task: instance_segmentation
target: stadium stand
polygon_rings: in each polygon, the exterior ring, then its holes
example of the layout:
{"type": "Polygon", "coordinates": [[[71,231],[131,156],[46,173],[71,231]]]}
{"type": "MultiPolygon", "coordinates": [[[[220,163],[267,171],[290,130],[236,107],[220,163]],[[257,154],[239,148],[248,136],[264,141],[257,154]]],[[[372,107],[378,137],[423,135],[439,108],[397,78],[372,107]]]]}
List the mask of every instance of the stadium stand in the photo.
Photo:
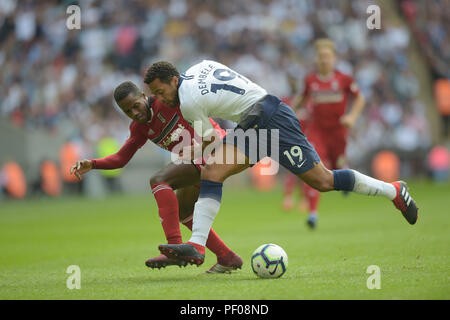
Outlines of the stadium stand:
{"type": "Polygon", "coordinates": [[[353,134],[348,151],[352,166],[370,168],[370,159],[378,150],[388,149],[403,153],[402,161],[408,160],[410,155],[430,149],[438,137],[433,137],[427,117],[427,108],[436,108],[421,100],[419,75],[412,69],[408,54],[411,38],[418,37],[429,67],[437,77],[448,79],[450,50],[449,30],[450,12],[447,1],[431,1],[405,0],[393,5],[408,23],[397,24],[387,19],[382,11],[382,27],[379,31],[366,29],[367,7],[375,1],[289,0],[268,0],[247,2],[236,0],[225,1],[175,0],[133,1],[133,6],[126,0],[110,1],[89,0],[81,3],[81,30],[68,30],[65,25],[67,17],[66,7],[73,2],[52,0],[36,1],[2,0],[0,4],[0,97],[0,117],[22,130],[37,129],[51,135],[62,135],[65,139],[76,136],[82,142],[84,153],[91,156],[100,137],[108,135],[123,143],[128,134],[128,121],[113,107],[112,90],[122,80],[130,80],[143,85],[141,76],[148,65],[156,60],[167,60],[174,63],[182,70],[203,58],[215,59],[237,70],[276,95],[285,97],[293,94],[289,81],[296,80],[297,90],[301,90],[303,76],[313,67],[313,40],[324,35],[335,41],[340,61],[337,68],[353,75],[367,98],[367,106],[353,134]],[[448,10],[438,9],[445,5],[448,10]]]}

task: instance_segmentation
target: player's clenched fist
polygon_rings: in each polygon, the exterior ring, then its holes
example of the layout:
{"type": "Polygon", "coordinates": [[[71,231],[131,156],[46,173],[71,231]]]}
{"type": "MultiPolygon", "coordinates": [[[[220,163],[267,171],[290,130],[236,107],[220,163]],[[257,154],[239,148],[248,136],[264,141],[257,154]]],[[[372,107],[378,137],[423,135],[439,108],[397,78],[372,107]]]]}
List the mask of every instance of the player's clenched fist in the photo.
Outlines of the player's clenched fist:
{"type": "Polygon", "coordinates": [[[354,125],[356,121],[356,118],[350,115],[345,115],[340,118],[340,124],[346,127],[351,129],[354,125]]]}
{"type": "Polygon", "coordinates": [[[82,179],[82,175],[88,172],[92,169],[92,161],[90,160],[81,160],[71,167],[70,172],[71,174],[75,174],[76,177],[80,180],[82,179]]]}

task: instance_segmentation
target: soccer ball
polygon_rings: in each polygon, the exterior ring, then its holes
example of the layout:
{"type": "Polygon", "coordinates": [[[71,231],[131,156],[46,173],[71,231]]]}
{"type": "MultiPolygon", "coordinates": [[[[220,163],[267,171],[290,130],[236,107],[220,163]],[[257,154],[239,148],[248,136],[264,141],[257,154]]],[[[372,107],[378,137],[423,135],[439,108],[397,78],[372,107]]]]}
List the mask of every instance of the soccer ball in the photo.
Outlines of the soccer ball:
{"type": "Polygon", "coordinates": [[[251,260],[251,264],[253,272],[259,277],[264,278],[279,278],[286,272],[288,264],[288,258],[286,252],[279,246],[275,244],[263,244],[256,249],[253,253],[251,260]]]}

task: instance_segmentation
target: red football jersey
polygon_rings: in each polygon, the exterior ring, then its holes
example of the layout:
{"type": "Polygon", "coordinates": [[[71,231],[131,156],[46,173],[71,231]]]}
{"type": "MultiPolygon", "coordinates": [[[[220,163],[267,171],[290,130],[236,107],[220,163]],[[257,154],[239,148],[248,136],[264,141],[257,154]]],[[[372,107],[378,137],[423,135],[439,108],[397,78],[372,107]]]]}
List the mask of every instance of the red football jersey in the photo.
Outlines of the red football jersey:
{"type": "MultiPolygon", "coordinates": [[[[112,169],[121,168],[126,165],[136,152],[140,148],[149,140],[166,150],[171,151],[177,145],[181,143],[183,147],[188,146],[192,144],[192,139],[196,139],[197,142],[201,143],[201,138],[197,135],[192,127],[183,117],[179,107],[172,108],[156,99],[151,103],[152,115],[152,119],[146,123],[141,123],[133,121],[130,126],[130,136],[118,152],[102,159],[92,159],[94,169],[112,169]],[[191,141],[183,141],[183,130],[187,130],[191,141]]],[[[226,132],[211,119],[210,120],[213,126],[222,138],[226,132]]]]}
{"type": "Polygon", "coordinates": [[[337,129],[342,127],[339,120],[346,112],[349,96],[356,96],[359,92],[358,86],[351,76],[345,74],[336,70],[325,79],[316,72],[310,74],[305,78],[305,82],[303,95],[304,99],[309,100],[310,106],[311,125],[325,129],[337,129]]]}
{"type": "MultiPolygon", "coordinates": [[[[186,130],[189,132],[191,139],[194,138],[198,139],[198,135],[194,135],[194,130],[190,125],[183,117],[179,107],[172,108],[157,100],[152,103],[151,107],[153,115],[151,120],[145,124],[133,121],[130,126],[131,136],[134,136],[138,139],[140,147],[148,140],[149,140],[166,150],[171,151],[175,145],[182,142],[181,131],[186,130]]],[[[186,146],[191,144],[190,140],[186,145],[186,146]]]]}

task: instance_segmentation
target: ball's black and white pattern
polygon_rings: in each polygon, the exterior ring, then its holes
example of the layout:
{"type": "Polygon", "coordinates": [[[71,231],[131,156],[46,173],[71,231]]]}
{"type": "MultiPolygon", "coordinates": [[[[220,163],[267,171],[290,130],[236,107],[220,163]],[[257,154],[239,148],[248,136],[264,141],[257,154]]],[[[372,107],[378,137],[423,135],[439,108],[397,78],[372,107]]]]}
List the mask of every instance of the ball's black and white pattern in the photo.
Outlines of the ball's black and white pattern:
{"type": "Polygon", "coordinates": [[[279,246],[275,244],[265,244],[258,247],[253,253],[251,260],[251,264],[253,272],[258,276],[262,278],[279,278],[286,272],[288,264],[288,258],[286,252],[279,246]]]}

